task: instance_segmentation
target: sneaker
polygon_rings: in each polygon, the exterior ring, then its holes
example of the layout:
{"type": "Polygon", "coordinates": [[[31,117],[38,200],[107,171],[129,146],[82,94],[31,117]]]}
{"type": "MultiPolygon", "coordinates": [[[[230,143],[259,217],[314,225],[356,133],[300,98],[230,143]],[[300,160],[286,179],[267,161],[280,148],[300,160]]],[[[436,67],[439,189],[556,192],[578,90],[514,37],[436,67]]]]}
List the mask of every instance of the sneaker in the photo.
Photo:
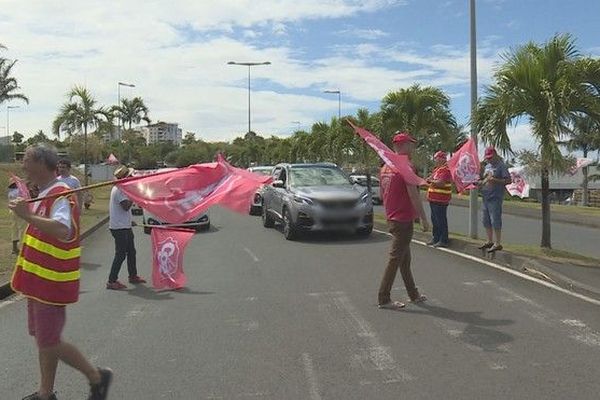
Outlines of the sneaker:
{"type": "Polygon", "coordinates": [[[496,251],[499,251],[503,249],[503,246],[499,244],[494,244],[494,245],[490,247],[487,251],[488,253],[492,253],[496,251]]]}
{"type": "Polygon", "coordinates": [[[106,289],[113,290],[120,290],[125,289],[128,287],[118,281],[114,281],[116,282],[107,282],[106,287],[106,289]]]}
{"type": "Polygon", "coordinates": [[[87,400],[103,400],[107,399],[108,391],[112,380],[113,374],[112,370],[108,368],[99,368],[98,370],[101,376],[101,381],[97,384],[90,384],[90,394],[87,400]]]}
{"type": "Polygon", "coordinates": [[[446,248],[448,247],[448,243],[438,242],[432,245],[434,246],[432,247],[437,248],[446,248]]]}
{"type": "Polygon", "coordinates": [[[495,244],[492,242],[487,242],[482,245],[478,247],[478,249],[483,250],[485,250],[490,248],[495,244]]]}
{"type": "MultiPolygon", "coordinates": [[[[36,392],[34,393],[29,395],[23,398],[22,400],[45,400],[36,392]]],[[[55,392],[54,392],[46,399],[49,400],[57,400],[57,398],[55,392]]]]}
{"type": "Polygon", "coordinates": [[[432,246],[436,243],[433,239],[429,241],[425,244],[428,246],[432,246]]]}
{"type": "Polygon", "coordinates": [[[146,283],[146,280],[136,275],[136,276],[129,277],[129,283],[134,284],[141,284],[146,283]]]}

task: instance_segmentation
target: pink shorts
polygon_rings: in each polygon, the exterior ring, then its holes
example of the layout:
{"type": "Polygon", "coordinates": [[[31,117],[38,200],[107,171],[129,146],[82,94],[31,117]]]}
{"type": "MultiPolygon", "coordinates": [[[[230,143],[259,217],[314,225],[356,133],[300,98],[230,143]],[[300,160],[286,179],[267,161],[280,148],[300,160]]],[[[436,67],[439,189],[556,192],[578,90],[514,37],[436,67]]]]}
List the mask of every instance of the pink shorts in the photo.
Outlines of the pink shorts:
{"type": "Polygon", "coordinates": [[[29,334],[34,337],[39,348],[44,348],[51,347],[60,343],[62,331],[66,321],[66,307],[46,304],[30,298],[28,300],[28,324],[29,334]]]}

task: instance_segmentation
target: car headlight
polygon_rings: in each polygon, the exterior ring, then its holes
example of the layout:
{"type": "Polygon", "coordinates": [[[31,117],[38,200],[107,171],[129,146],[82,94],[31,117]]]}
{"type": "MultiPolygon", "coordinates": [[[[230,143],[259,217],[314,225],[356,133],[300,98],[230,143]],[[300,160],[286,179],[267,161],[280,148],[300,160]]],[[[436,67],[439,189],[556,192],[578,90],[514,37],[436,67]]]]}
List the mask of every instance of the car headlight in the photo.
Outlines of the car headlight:
{"type": "Polygon", "coordinates": [[[296,195],[293,196],[294,201],[301,204],[314,205],[314,204],[313,200],[307,197],[300,196],[296,195]]]}

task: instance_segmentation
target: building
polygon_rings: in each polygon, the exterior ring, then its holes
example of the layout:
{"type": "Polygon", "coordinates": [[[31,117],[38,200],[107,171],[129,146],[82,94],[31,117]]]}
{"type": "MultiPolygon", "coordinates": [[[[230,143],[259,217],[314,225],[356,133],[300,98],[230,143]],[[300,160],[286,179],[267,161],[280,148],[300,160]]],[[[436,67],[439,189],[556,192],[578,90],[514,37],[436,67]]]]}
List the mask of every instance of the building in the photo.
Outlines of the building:
{"type": "Polygon", "coordinates": [[[182,129],[178,127],[178,123],[168,123],[159,121],[159,122],[145,126],[140,128],[141,133],[146,140],[146,144],[150,144],[164,142],[171,142],[179,146],[182,141],[182,129]]]}

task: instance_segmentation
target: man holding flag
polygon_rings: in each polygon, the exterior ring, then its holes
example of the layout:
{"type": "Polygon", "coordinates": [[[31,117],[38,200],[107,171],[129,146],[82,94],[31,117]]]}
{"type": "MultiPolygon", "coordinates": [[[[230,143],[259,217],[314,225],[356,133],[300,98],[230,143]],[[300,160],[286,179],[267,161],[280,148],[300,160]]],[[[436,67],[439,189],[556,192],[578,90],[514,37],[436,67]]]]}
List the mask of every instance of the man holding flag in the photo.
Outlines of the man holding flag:
{"type": "MultiPolygon", "coordinates": [[[[429,224],[422,203],[418,188],[415,184],[407,182],[401,173],[396,172],[387,164],[382,167],[380,175],[380,185],[382,197],[390,232],[393,238],[389,261],[380,285],[378,296],[378,302],[379,308],[397,310],[402,308],[406,305],[400,301],[391,301],[391,290],[399,268],[411,302],[421,302],[426,300],[425,296],[419,293],[414,281],[411,270],[411,259],[410,244],[413,236],[415,219],[419,217],[423,231],[429,231],[429,224]]],[[[394,150],[397,154],[409,157],[413,152],[416,140],[407,133],[397,132],[393,138],[393,144],[394,150]]]]}
{"type": "Polygon", "coordinates": [[[432,240],[426,244],[436,247],[447,247],[449,242],[448,233],[447,210],[452,194],[452,177],[449,169],[447,165],[447,157],[446,153],[442,151],[438,151],[434,155],[435,168],[427,181],[429,185],[427,193],[427,199],[430,205],[431,212],[432,232],[433,233],[432,240]]]}

